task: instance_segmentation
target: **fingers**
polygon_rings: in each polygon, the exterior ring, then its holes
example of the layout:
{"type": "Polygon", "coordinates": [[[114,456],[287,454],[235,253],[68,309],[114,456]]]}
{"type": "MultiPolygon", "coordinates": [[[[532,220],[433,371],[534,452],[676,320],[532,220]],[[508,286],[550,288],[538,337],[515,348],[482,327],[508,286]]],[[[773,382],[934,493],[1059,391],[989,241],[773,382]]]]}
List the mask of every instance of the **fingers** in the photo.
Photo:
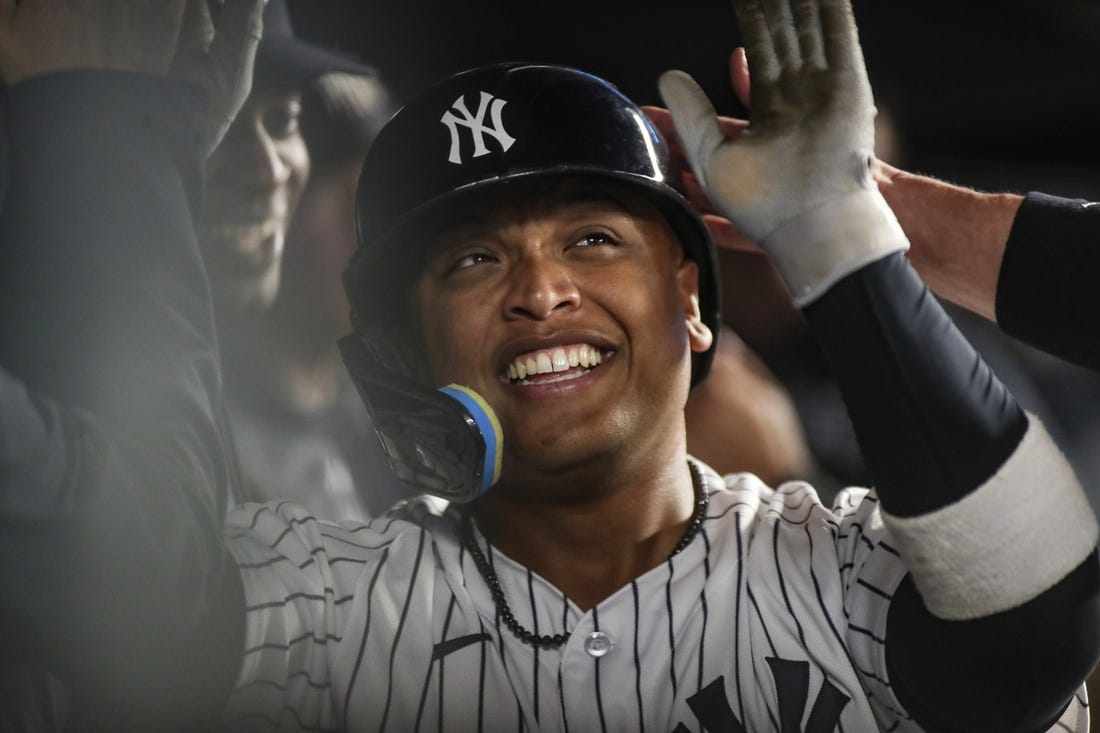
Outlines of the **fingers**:
{"type": "Polygon", "coordinates": [[[802,63],[813,68],[820,69],[826,68],[826,61],[819,10],[818,0],[795,0],[794,16],[800,46],[802,63]]]}
{"type": "MultiPolygon", "coordinates": [[[[717,214],[717,209],[696,177],[691,170],[691,163],[688,159],[681,144],[670,112],[663,108],[651,106],[641,106],[643,111],[665,139],[669,150],[669,183],[684,196],[696,211],[702,215],[717,214]]],[[[723,137],[727,140],[734,140],[749,127],[749,121],[723,116],[716,118],[723,137]]]]}
{"type": "MultiPolygon", "coordinates": [[[[676,130],[670,112],[666,109],[654,106],[643,105],[641,108],[666,140],[671,148],[677,147],[678,141],[676,130]]],[[[717,120],[724,136],[729,139],[734,139],[749,127],[749,121],[725,116],[718,116],[717,120]]]]}
{"type": "Polygon", "coordinates": [[[820,20],[824,39],[824,55],[829,66],[838,69],[863,69],[864,63],[853,12],[849,0],[819,0],[820,8],[820,20]]]}
{"type": "Polygon", "coordinates": [[[701,217],[709,231],[713,242],[719,249],[749,253],[764,256],[764,251],[750,239],[727,218],[712,214],[706,214],[701,217]]]}
{"type": "Polygon", "coordinates": [[[266,0],[225,0],[205,64],[205,83],[211,91],[211,101],[208,124],[208,149],[212,150],[218,145],[249,96],[251,89],[254,63],[258,45],[262,34],[262,13],[266,0]]]}
{"type": "Polygon", "coordinates": [[[210,48],[210,54],[217,68],[222,69],[227,76],[238,81],[250,80],[257,47],[262,34],[262,13],[266,0],[226,0],[225,5],[220,15],[213,42],[210,48]]]}
{"type": "Polygon", "coordinates": [[[850,68],[855,56],[860,58],[858,44],[851,42],[853,25],[849,0],[734,0],[734,7],[757,81],[775,80],[783,69],[797,69],[805,66],[821,69],[831,62],[833,53],[842,64],[842,68],[850,68]],[[837,45],[829,47],[835,39],[837,45]]]}
{"type": "Polygon", "coordinates": [[[767,16],[760,0],[734,0],[733,5],[748,57],[758,81],[772,82],[778,79],[782,68],[772,42],[767,16]]]}
{"type": "Polygon", "coordinates": [[[187,0],[184,10],[176,52],[176,64],[185,63],[184,59],[193,59],[202,57],[207,53],[214,39],[214,28],[206,0],[187,0]]]}
{"type": "Polygon", "coordinates": [[[686,73],[674,70],[665,72],[658,78],[658,90],[672,117],[681,144],[694,172],[705,181],[702,171],[712,152],[720,146],[725,139],[712,104],[698,84],[686,73]]]}
{"type": "Polygon", "coordinates": [[[751,82],[746,52],[744,47],[738,47],[732,53],[729,60],[729,73],[733,90],[738,100],[746,109],[750,109],[751,87],[751,82]]]}
{"type": "Polygon", "coordinates": [[[799,41],[790,7],[790,0],[760,0],[764,13],[774,52],[780,68],[798,68],[802,63],[799,41]]]}

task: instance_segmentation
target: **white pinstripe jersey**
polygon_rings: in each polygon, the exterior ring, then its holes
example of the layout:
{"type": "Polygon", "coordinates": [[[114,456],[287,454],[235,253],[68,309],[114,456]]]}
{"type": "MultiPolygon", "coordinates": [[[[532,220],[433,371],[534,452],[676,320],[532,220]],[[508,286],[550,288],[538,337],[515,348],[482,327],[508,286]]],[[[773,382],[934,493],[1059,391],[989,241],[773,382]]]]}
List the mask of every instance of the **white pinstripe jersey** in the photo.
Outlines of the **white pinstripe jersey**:
{"type": "MultiPolygon", "coordinates": [[[[682,552],[583,613],[546,581],[482,543],[520,625],[541,634],[571,631],[572,637],[560,650],[535,649],[520,642],[501,623],[487,587],[461,543],[455,514],[406,511],[406,516],[338,526],[319,522],[295,505],[247,505],[231,514],[228,543],[241,568],[248,607],[245,659],[225,716],[227,730],[356,731],[643,731],[653,733],[689,731],[803,731],[807,733],[918,730],[890,691],[883,642],[890,594],[906,572],[882,527],[874,494],[861,490],[843,492],[830,512],[807,484],[791,483],[773,491],[750,475],[719,476],[707,471],[711,502],[701,534],[682,552]]],[[[1089,728],[1084,688],[1052,730],[1080,732],[1089,728]]]]}

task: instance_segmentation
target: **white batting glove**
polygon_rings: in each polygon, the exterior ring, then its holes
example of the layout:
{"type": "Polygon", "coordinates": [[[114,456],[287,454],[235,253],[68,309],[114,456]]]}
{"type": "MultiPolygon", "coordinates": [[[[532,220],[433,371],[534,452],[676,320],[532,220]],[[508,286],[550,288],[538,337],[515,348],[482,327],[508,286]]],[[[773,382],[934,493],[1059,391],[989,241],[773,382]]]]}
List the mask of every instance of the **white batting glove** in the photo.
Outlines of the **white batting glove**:
{"type": "Polygon", "coordinates": [[[659,91],[671,114],[683,148],[693,170],[715,207],[768,253],[799,307],[809,304],[844,276],[890,253],[908,248],[908,241],[872,178],[875,109],[849,0],[734,0],[734,6],[743,35],[752,75],[751,123],[735,141],[722,134],[712,104],[694,80],[683,71],[668,71],[659,78],[659,91]]]}
{"type": "Polygon", "coordinates": [[[188,0],[171,73],[175,76],[203,87],[209,94],[206,137],[208,154],[219,144],[251,91],[253,68],[257,47],[262,34],[262,12],[267,0],[224,0],[216,28],[213,23],[206,0],[188,0]]]}

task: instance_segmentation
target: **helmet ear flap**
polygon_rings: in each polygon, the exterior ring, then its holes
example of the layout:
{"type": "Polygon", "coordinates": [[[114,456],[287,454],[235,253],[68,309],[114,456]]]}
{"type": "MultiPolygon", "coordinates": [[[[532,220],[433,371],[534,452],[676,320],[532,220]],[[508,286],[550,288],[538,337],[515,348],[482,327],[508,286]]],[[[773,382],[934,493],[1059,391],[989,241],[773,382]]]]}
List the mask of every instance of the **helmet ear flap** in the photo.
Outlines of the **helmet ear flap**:
{"type": "Polygon", "coordinates": [[[416,493],[426,492],[447,500],[461,503],[471,501],[485,491],[499,478],[501,431],[490,407],[470,390],[452,385],[441,390],[429,389],[411,376],[405,354],[377,328],[368,328],[340,338],[339,348],[348,372],[371,416],[373,425],[394,475],[416,493]]]}

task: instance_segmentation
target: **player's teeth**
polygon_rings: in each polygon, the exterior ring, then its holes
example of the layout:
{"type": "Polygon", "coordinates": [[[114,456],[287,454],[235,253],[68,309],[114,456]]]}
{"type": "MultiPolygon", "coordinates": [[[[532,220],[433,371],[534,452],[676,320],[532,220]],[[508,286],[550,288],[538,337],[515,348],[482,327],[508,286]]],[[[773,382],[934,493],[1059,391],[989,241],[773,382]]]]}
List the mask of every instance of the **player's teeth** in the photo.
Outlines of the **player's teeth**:
{"type": "Polygon", "coordinates": [[[602,357],[598,349],[589,345],[582,344],[565,347],[556,347],[549,350],[533,352],[517,358],[507,366],[506,372],[509,379],[514,381],[537,375],[568,372],[570,369],[580,367],[585,368],[594,367],[602,362],[602,357]]]}
{"type": "Polygon", "coordinates": [[[563,348],[558,348],[553,351],[551,357],[553,372],[560,372],[568,370],[569,366],[569,361],[563,348]]]}

